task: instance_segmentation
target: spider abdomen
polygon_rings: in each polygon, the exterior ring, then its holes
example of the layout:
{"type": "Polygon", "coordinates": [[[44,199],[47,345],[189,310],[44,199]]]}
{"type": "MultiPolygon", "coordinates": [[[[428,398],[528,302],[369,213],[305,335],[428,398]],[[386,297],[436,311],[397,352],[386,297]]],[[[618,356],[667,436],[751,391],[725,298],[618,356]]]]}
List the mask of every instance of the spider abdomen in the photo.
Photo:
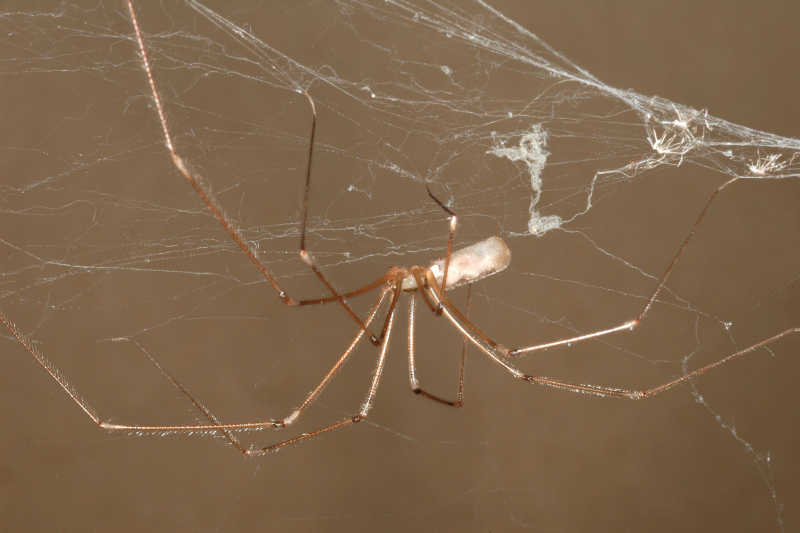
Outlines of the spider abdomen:
{"type": "MultiPolygon", "coordinates": [[[[485,240],[456,251],[451,254],[447,275],[446,288],[452,288],[462,285],[472,283],[503,270],[509,265],[511,257],[510,250],[502,239],[498,236],[493,236],[485,240]]],[[[446,259],[442,258],[435,261],[430,265],[429,269],[433,274],[438,284],[442,286],[446,259]]]]}

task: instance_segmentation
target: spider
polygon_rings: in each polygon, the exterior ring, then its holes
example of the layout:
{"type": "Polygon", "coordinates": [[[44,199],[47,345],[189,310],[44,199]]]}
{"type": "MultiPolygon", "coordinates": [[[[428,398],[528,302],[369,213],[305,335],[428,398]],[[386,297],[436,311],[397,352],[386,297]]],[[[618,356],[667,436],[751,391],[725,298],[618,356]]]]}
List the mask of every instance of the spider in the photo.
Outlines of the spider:
{"type": "Polygon", "coordinates": [[[410,385],[413,392],[434,401],[456,407],[462,406],[466,342],[470,343],[517,379],[570,391],[637,400],[660,393],[737,357],[753,351],[790,334],[800,332],[800,328],[792,328],[719,360],[649,389],[627,390],[568,382],[524,373],[514,367],[510,361],[513,357],[549,348],[566,345],[637,327],[644,319],[682,254],[719,192],[737,180],[733,178],[716,189],[638,316],[617,326],[551,342],[512,349],[507,348],[490,338],[469,320],[469,291],[465,311],[461,312],[448,298],[447,292],[463,285],[471,284],[505,269],[512,259],[509,249],[500,237],[495,236],[455,251],[453,246],[458,216],[428,189],[428,195],[449,217],[448,240],[445,255],[428,266],[394,267],[377,280],[351,292],[339,293],[317,266],[306,245],[306,234],[314,143],[317,118],[314,99],[306,92],[312,114],[303,200],[303,214],[299,252],[301,258],[331,294],[326,298],[303,300],[289,296],[218,207],[199,176],[179,154],[169,130],[139,23],[131,0],[127,0],[133,29],[168,151],[176,168],[229,235],[275,291],[282,303],[289,307],[336,304],[344,309],[358,327],[355,337],[330,370],[299,406],[283,419],[225,424],[218,419],[134,339],[115,339],[132,342],[202,414],[209,421],[203,424],[154,426],[117,424],[102,420],[61,375],[8,318],[0,313],[0,320],[35,359],[57,382],[96,425],[104,429],[142,432],[199,431],[220,433],[246,457],[258,456],[364,420],[372,407],[384,366],[400,297],[405,293],[410,294],[409,307],[408,362],[410,385]],[[378,359],[365,400],[356,414],[307,433],[261,447],[246,447],[237,439],[236,430],[282,428],[292,425],[318,396],[348,359],[364,336],[379,349],[378,359]],[[442,316],[456,328],[464,338],[457,397],[455,401],[446,400],[422,389],[416,375],[414,348],[414,324],[417,292],[434,315],[442,316]],[[377,300],[363,321],[348,304],[348,299],[377,290],[377,300]],[[375,319],[384,307],[386,316],[381,327],[374,329],[375,319]]]}

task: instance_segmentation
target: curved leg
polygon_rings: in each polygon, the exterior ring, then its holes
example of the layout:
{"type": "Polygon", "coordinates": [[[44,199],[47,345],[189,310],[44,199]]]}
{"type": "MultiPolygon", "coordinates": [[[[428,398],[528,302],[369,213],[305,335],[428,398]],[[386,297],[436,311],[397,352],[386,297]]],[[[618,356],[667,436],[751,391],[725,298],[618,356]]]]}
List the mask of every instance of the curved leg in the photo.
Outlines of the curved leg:
{"type": "MultiPolygon", "coordinates": [[[[457,215],[436,197],[432,193],[429,187],[426,186],[429,195],[443,210],[449,214],[450,218],[450,226],[444,266],[443,272],[441,293],[444,294],[447,287],[447,281],[450,261],[455,232],[457,228],[457,215]]],[[[435,312],[436,316],[440,316],[442,314],[443,306],[442,302],[440,301],[436,308],[435,312]]],[[[421,283],[418,287],[422,287],[421,283]]]]}
{"type": "MultiPolygon", "coordinates": [[[[800,332],[800,327],[791,328],[749,347],[729,355],[719,360],[655,387],[642,390],[621,389],[567,382],[542,376],[536,376],[525,374],[505,361],[505,354],[486,342],[483,338],[475,333],[470,326],[463,324],[459,317],[451,312],[450,306],[445,302],[443,313],[450,322],[468,339],[495,362],[517,378],[527,381],[566,390],[603,396],[610,396],[637,400],[660,393],[738,357],[754,351],[791,334],[800,332]]],[[[436,292],[431,289],[431,295],[436,298],[436,292]]]]}
{"type": "Polygon", "coordinates": [[[676,254],[637,318],[611,328],[566,338],[551,342],[513,349],[509,349],[491,339],[465,317],[446,297],[433,276],[429,273],[426,278],[432,293],[435,293],[439,308],[443,306],[448,308],[460,321],[485,343],[503,356],[512,357],[550,348],[567,345],[625,330],[631,330],[641,324],[656,298],[665,285],[667,280],[691,239],[720,191],[740,178],[735,177],[721,185],[714,191],[703,210],[685,239],[683,244],[676,254]]]}
{"type": "Polygon", "coordinates": [[[45,370],[67,393],[70,397],[95,424],[102,427],[102,422],[93,409],[86,401],[81,398],[75,390],[48,359],[44,357],[7,317],[0,312],[0,320],[12,334],[45,370]]]}
{"type": "MultiPolygon", "coordinates": [[[[125,338],[114,340],[133,342],[171,383],[209,420],[210,424],[153,426],[116,424],[102,421],[97,422],[101,428],[111,430],[121,430],[143,432],[196,431],[214,432],[219,431],[242,453],[247,456],[259,455],[358,421],[366,416],[365,410],[353,417],[307,434],[306,434],[259,449],[245,448],[233,433],[235,430],[277,428],[282,428],[293,424],[329,383],[351,355],[364,334],[361,329],[344,353],[317,386],[306,398],[303,403],[284,419],[241,423],[223,423],[201,403],[150,354],[136,340],[125,338]]],[[[367,324],[371,323],[374,319],[391,289],[387,287],[382,291],[367,320],[367,324]]],[[[381,354],[376,372],[378,376],[382,370],[388,342],[385,342],[381,350],[381,354]]],[[[374,378],[368,397],[370,405],[377,386],[374,378]]],[[[390,311],[389,324],[390,330],[394,311],[390,311]]]]}
{"type": "MultiPolygon", "coordinates": [[[[445,400],[439,397],[429,393],[419,387],[419,382],[416,376],[415,357],[415,318],[416,294],[412,294],[410,298],[409,307],[409,332],[408,336],[409,342],[409,354],[408,358],[409,366],[409,375],[410,385],[413,392],[424,397],[443,404],[455,407],[461,407],[463,404],[463,391],[465,360],[467,341],[466,336],[463,340],[462,345],[461,363],[460,367],[458,392],[456,401],[445,400]]],[[[471,297],[471,285],[468,285],[468,291],[466,313],[468,317],[471,297]]]]}
{"type": "Polygon", "coordinates": [[[715,362],[688,373],[680,377],[646,390],[634,390],[612,389],[602,387],[569,383],[544,377],[527,375],[518,376],[523,380],[569,390],[606,396],[613,396],[637,400],[660,393],[697,376],[709,370],[732,360],[742,355],[752,352],[792,333],[800,333],[800,328],[791,328],[745,349],[729,355],[715,362]]]}
{"type": "MultiPolygon", "coordinates": [[[[345,297],[340,295],[317,268],[305,244],[312,162],[316,122],[316,112],[314,102],[309,94],[305,93],[311,106],[312,116],[304,197],[304,210],[299,253],[302,259],[332,294],[332,299],[305,301],[292,298],[280,287],[276,280],[259,260],[255,251],[242,237],[238,228],[223,212],[212,195],[210,188],[204,181],[178,153],[172,138],[166,119],[163,105],[157,89],[143,37],[133,5],[131,0],[127,0],[131,20],[133,25],[141,56],[166,143],[173,163],[195,191],[209,210],[273,288],[282,302],[288,306],[308,305],[312,303],[323,303],[329,301],[337,301],[349,315],[369,337],[371,342],[377,346],[381,342],[366,326],[345,301],[345,297]]],[[[361,290],[354,293],[360,294],[361,290]]]]}
{"type": "MultiPolygon", "coordinates": [[[[306,409],[319,395],[350,356],[365,333],[361,329],[344,353],[319,384],[291,414],[282,420],[236,423],[222,423],[176,379],[135,340],[124,338],[114,340],[131,342],[139,348],[171,383],[209,420],[210,424],[151,426],[115,424],[105,421],[98,417],[94,410],[74,389],[53,365],[34,346],[7,317],[0,313],[0,321],[46,371],[66,392],[81,409],[98,427],[109,430],[119,430],[144,432],[197,431],[220,432],[243,454],[249,456],[262,454],[337,428],[357,422],[365,418],[372,404],[383,367],[395,310],[391,309],[387,321],[388,327],[373,380],[367,398],[358,415],[316,431],[258,449],[248,449],[243,446],[232,432],[236,430],[270,428],[281,428],[293,424],[306,409]]],[[[386,287],[380,294],[368,317],[367,325],[373,321],[391,288],[386,287]]]]}
{"type": "Polygon", "coordinates": [[[387,332],[383,342],[381,346],[379,358],[374,372],[372,381],[369,390],[358,414],[335,423],[305,434],[277,443],[260,448],[246,450],[244,453],[248,457],[259,456],[302,441],[312,438],[339,428],[357,423],[366,418],[373,404],[379,383],[385,364],[386,355],[388,348],[394,317],[394,308],[389,312],[387,332]]]}

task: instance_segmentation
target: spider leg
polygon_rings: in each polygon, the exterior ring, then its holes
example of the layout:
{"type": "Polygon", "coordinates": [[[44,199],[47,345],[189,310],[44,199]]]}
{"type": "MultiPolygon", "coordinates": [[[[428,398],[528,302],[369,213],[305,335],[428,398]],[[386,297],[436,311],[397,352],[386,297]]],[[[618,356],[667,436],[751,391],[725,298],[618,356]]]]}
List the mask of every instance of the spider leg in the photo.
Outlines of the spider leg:
{"type": "MultiPolygon", "coordinates": [[[[366,418],[373,404],[384,366],[394,319],[395,310],[393,307],[389,312],[387,323],[386,335],[381,345],[379,357],[373,374],[373,378],[368,392],[359,412],[355,415],[311,432],[303,434],[287,440],[260,448],[247,450],[244,455],[251,456],[259,456],[302,441],[318,436],[336,429],[358,423],[366,418]]],[[[363,334],[363,329],[359,334],[363,334]]]]}
{"type": "MultiPolygon", "coordinates": [[[[450,215],[450,226],[443,273],[441,293],[444,294],[447,284],[447,280],[455,232],[457,228],[457,215],[436,197],[432,193],[427,185],[426,186],[427,190],[430,197],[445,211],[450,215]]],[[[435,311],[436,316],[440,316],[442,314],[443,306],[440,300],[435,311]]]]}
{"type": "Polygon", "coordinates": [[[421,293],[425,302],[431,311],[435,313],[438,307],[433,305],[424,288],[425,284],[422,277],[420,267],[414,266],[410,268],[411,273],[417,284],[417,287],[421,289],[417,292],[421,293]]]}
{"type": "Polygon", "coordinates": [[[93,409],[77,392],[68,382],[58,370],[34,345],[7,317],[0,312],[0,320],[12,334],[45,370],[67,393],[70,397],[81,409],[96,425],[101,426],[102,422],[93,409]]]}
{"type": "MultiPolygon", "coordinates": [[[[226,438],[244,454],[246,450],[232,433],[231,428],[225,426],[201,403],[178,381],[135,339],[125,338],[112,339],[118,341],[127,341],[134,344],[185,397],[210,421],[211,425],[179,426],[166,426],[160,429],[151,429],[147,426],[142,427],[114,424],[106,422],[100,422],[99,427],[110,430],[160,431],[205,430],[221,431],[226,438]]],[[[277,421],[259,422],[258,428],[273,427],[281,427],[277,421]]]]}
{"type": "MultiPolygon", "coordinates": [[[[290,297],[279,285],[276,280],[258,258],[255,250],[245,241],[235,223],[226,216],[212,194],[210,188],[199,174],[192,169],[188,162],[179,155],[168,126],[163,104],[156,85],[144,40],[133,5],[132,0],[127,0],[128,6],[140,53],[164,136],[172,161],[175,166],[190,184],[209,210],[277,293],[281,301],[288,306],[301,305],[299,300],[290,297]]],[[[303,260],[333,295],[333,301],[337,301],[350,316],[369,337],[372,344],[379,345],[380,341],[367,327],[317,268],[305,244],[312,162],[316,122],[316,112],[314,102],[309,94],[305,93],[311,106],[312,117],[304,198],[304,211],[299,254],[303,260]]]]}
{"type": "MultiPolygon", "coordinates": [[[[209,420],[210,424],[152,426],[134,425],[127,425],[98,421],[98,425],[103,429],[148,432],[193,431],[215,432],[219,431],[243,454],[247,456],[259,455],[358,421],[366,416],[365,408],[357,415],[308,434],[304,434],[263,448],[246,448],[232,432],[239,430],[274,428],[282,428],[293,424],[329,383],[349,358],[364,335],[364,330],[359,330],[351,344],[318,385],[306,398],[300,406],[284,419],[253,422],[231,423],[223,423],[160,364],[137,341],[128,338],[118,339],[134,343],[172,384],[209,420]]],[[[386,287],[380,294],[368,317],[367,324],[372,323],[391,288],[386,287]]],[[[383,361],[388,343],[388,333],[382,349],[378,372],[382,370],[383,361]]],[[[372,397],[377,386],[373,379],[372,397]]],[[[391,329],[392,316],[390,315],[388,322],[391,329]]],[[[371,407],[371,397],[367,396],[371,407]]]]}
{"type": "Polygon", "coordinates": [[[667,390],[683,382],[698,376],[706,371],[730,361],[738,357],[754,351],[790,334],[800,332],[800,328],[792,328],[742,350],[729,355],[719,360],[655,387],[644,390],[634,390],[616,389],[596,386],[571,383],[540,376],[533,376],[524,374],[518,377],[526,381],[568,390],[605,396],[612,396],[638,400],[667,390]]]}
{"type": "MultiPolygon", "coordinates": [[[[463,391],[465,360],[465,356],[467,344],[467,339],[465,336],[462,343],[461,363],[460,367],[458,392],[456,401],[450,401],[429,393],[422,389],[416,376],[415,355],[415,320],[416,294],[412,294],[409,303],[409,318],[408,322],[409,332],[408,337],[409,345],[408,349],[409,377],[410,385],[413,392],[431,400],[450,406],[459,407],[463,406],[463,391]]],[[[468,285],[468,291],[466,313],[468,317],[471,297],[471,285],[468,285]]],[[[423,292],[426,300],[428,300],[427,295],[423,292]]]]}
{"type": "MultiPolygon", "coordinates": [[[[473,326],[463,324],[459,315],[452,313],[453,305],[447,300],[443,300],[445,317],[468,339],[495,362],[515,377],[525,381],[549,386],[570,391],[638,400],[667,390],[683,382],[696,377],[711,369],[770,344],[793,333],[800,333],[800,327],[791,328],[742,350],[729,355],[719,360],[657,386],[648,389],[640,390],[621,389],[574,383],[541,376],[536,376],[525,374],[505,361],[506,354],[489,344],[472,330],[473,326]]],[[[431,289],[431,295],[438,300],[436,292],[431,289]]]]}
{"type": "MultiPolygon", "coordinates": [[[[282,421],[282,426],[287,426],[293,423],[317,397],[341,368],[347,360],[364,334],[364,330],[360,330],[348,348],[319,384],[307,397],[301,405],[282,421]]],[[[387,287],[382,290],[376,303],[373,307],[366,322],[367,325],[371,324],[382,305],[390,289],[387,287]]]]}
{"type": "Polygon", "coordinates": [[[509,350],[507,356],[515,356],[554,347],[561,346],[605,335],[627,329],[631,330],[641,324],[657,297],[665,285],[667,280],[674,268],[720,191],[739,179],[734,177],[717,188],[712,194],[669,266],[643,308],[638,317],[612,328],[607,329],[563,339],[557,341],[509,350]]]}
{"type": "MultiPolygon", "coordinates": [[[[361,288],[351,292],[339,295],[344,299],[346,299],[366,293],[388,282],[393,277],[394,273],[390,271],[379,279],[361,288]]],[[[322,304],[337,301],[337,297],[327,297],[327,298],[303,300],[297,301],[297,304],[302,306],[322,304]]]]}
{"type": "Polygon", "coordinates": [[[442,290],[437,281],[433,273],[429,270],[425,272],[427,284],[427,288],[430,292],[431,298],[435,299],[437,308],[440,305],[447,308],[451,314],[455,315],[461,322],[473,332],[471,333],[481,339],[481,342],[489,346],[494,350],[500,352],[503,356],[508,356],[509,354],[507,349],[494,341],[484,333],[453,305],[447,297],[442,294],[442,290]]]}
{"type": "Polygon", "coordinates": [[[628,321],[614,327],[565,338],[556,341],[544,343],[513,349],[509,349],[494,341],[473,324],[450,303],[433,275],[429,272],[425,274],[429,288],[436,298],[439,306],[448,307],[453,315],[457,316],[460,321],[486,344],[504,356],[511,357],[555,347],[568,345],[578,342],[607,335],[618,331],[631,330],[640,325],[661,291],[664,287],[668,278],[720,191],[739,179],[734,177],[717,188],[713,193],[676,254],[637,318],[628,321]]]}
{"type": "MultiPolygon", "coordinates": [[[[306,264],[326,287],[331,294],[333,299],[338,302],[351,317],[368,336],[374,345],[379,346],[381,342],[368,328],[365,323],[361,320],[345,301],[344,296],[339,294],[336,290],[317,267],[312,256],[307,249],[306,244],[306,234],[310,188],[311,178],[311,173],[316,123],[316,112],[314,102],[310,95],[306,91],[305,95],[309,100],[312,110],[312,123],[310,136],[306,179],[304,191],[304,211],[302,225],[299,255],[306,264]]],[[[294,300],[290,305],[300,305],[298,301],[294,300]]]]}

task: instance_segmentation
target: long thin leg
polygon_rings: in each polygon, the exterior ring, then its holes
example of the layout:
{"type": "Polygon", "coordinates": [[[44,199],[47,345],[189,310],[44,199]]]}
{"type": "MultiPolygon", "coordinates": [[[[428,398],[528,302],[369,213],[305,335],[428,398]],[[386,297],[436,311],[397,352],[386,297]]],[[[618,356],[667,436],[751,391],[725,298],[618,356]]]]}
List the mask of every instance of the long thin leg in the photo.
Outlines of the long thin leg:
{"type": "MultiPolygon", "coordinates": [[[[388,273],[375,281],[357,290],[339,295],[341,298],[348,299],[371,291],[387,282],[394,277],[394,273],[391,269],[388,273]]],[[[298,305],[314,305],[328,303],[337,301],[337,297],[327,297],[327,298],[303,300],[297,301],[298,305]]]]}
{"type": "MultiPolygon", "coordinates": [[[[233,433],[233,430],[276,428],[286,427],[294,423],[307,408],[319,395],[352,354],[364,334],[364,330],[359,330],[353,341],[315,389],[310,393],[299,407],[293,410],[291,414],[282,420],[273,420],[253,422],[233,423],[222,423],[201,403],[150,354],[136,340],[125,338],[116,340],[122,340],[134,343],[172,384],[209,420],[210,424],[180,425],[150,426],[117,424],[105,422],[98,422],[99,426],[105,429],[144,432],[199,431],[214,432],[219,431],[241,452],[246,455],[251,455],[253,450],[244,447],[233,433]]],[[[380,294],[368,317],[367,324],[372,322],[380,309],[388,293],[391,289],[387,287],[380,294]]],[[[275,446],[285,446],[290,441],[285,441],[275,446]]]]}
{"type": "Polygon", "coordinates": [[[431,290],[437,294],[438,305],[448,307],[473,334],[479,337],[494,350],[508,357],[516,356],[550,348],[567,345],[625,330],[631,330],[640,325],[657,297],[665,285],[668,278],[709,209],[720,191],[739,179],[735,177],[721,185],[715,190],[678,251],[652,294],[648,299],[638,317],[614,327],[558,340],[553,342],[543,343],[515,349],[509,349],[491,339],[472,323],[451,304],[431,273],[427,274],[426,279],[431,290]]]}
{"type": "MultiPolygon", "coordinates": [[[[459,385],[457,405],[462,405],[463,395],[464,372],[465,368],[466,352],[468,343],[466,338],[462,338],[462,348],[461,363],[459,375],[459,385]]],[[[467,288],[467,299],[465,311],[466,316],[468,319],[470,310],[471,298],[471,291],[472,285],[470,284],[467,288]]]]}
{"type": "Polygon", "coordinates": [[[24,347],[45,370],[67,393],[70,397],[95,424],[102,427],[102,422],[93,409],[86,401],[81,398],[75,390],[48,359],[42,355],[39,351],[19,330],[7,317],[0,313],[0,320],[7,328],[11,333],[24,347]]]}
{"type": "Polygon", "coordinates": [[[745,349],[726,356],[718,361],[702,367],[680,377],[646,390],[630,390],[612,389],[588,385],[574,384],[539,376],[523,375],[519,377],[523,380],[564,389],[607,396],[615,396],[638,400],[667,390],[685,381],[696,377],[709,370],[732,360],[742,355],[752,352],[792,333],[800,333],[800,328],[791,328],[745,349]]]}
{"type": "MultiPolygon", "coordinates": [[[[414,266],[410,268],[411,273],[417,284],[417,287],[422,288],[426,286],[421,273],[420,267],[414,266]]],[[[420,292],[423,297],[423,299],[431,311],[435,313],[438,307],[433,305],[425,290],[420,290],[416,292],[420,292]]]]}
{"type": "MultiPolygon", "coordinates": [[[[515,377],[529,382],[536,383],[570,391],[638,400],[667,390],[683,382],[696,377],[707,371],[730,361],[738,357],[754,351],[793,333],[800,333],[800,327],[788,329],[776,335],[735,353],[729,355],[717,361],[650,389],[638,390],[621,389],[567,382],[542,376],[534,376],[523,373],[505,361],[505,354],[488,344],[456,315],[451,313],[452,307],[446,300],[443,313],[460,332],[491,359],[510,373],[515,377]]],[[[437,293],[431,289],[431,296],[438,301],[437,293]]]]}
{"type": "MultiPolygon", "coordinates": [[[[143,36],[138,24],[138,20],[131,0],[127,0],[131,19],[141,55],[167,146],[174,164],[190,184],[209,210],[278,294],[282,302],[288,306],[301,305],[301,301],[290,297],[279,285],[275,279],[257,257],[255,250],[242,238],[239,230],[231,220],[222,212],[208,187],[203,180],[178,153],[169,130],[163,105],[156,86],[143,36]]],[[[380,341],[366,326],[318,269],[307,249],[305,243],[313,152],[316,122],[316,112],[314,102],[309,94],[305,93],[311,106],[312,117],[304,198],[304,212],[302,225],[299,255],[331,293],[333,297],[368,336],[373,344],[379,345],[380,341]]]]}
{"type": "MultiPolygon", "coordinates": [[[[450,215],[450,224],[447,248],[446,251],[444,266],[442,281],[441,294],[443,295],[446,290],[450,260],[451,256],[455,232],[457,228],[457,215],[440,201],[437,197],[433,195],[429,188],[427,188],[428,194],[440,207],[450,215]]],[[[435,311],[436,316],[440,316],[442,313],[443,305],[441,300],[435,311]]]]}
{"type": "Polygon", "coordinates": [[[389,315],[387,333],[381,346],[379,358],[374,372],[370,388],[358,414],[335,423],[305,434],[274,444],[258,449],[251,449],[246,452],[246,456],[259,456],[302,441],[315,437],[333,430],[360,422],[366,418],[373,404],[379,383],[385,364],[386,354],[389,346],[389,342],[394,319],[394,308],[389,315]]]}
{"type": "MultiPolygon", "coordinates": [[[[230,428],[224,427],[214,415],[201,403],[157,361],[152,356],[140,343],[134,339],[126,338],[118,338],[113,341],[127,341],[132,343],[142,351],[146,356],[173,385],[183,394],[187,397],[190,401],[211,423],[211,425],[205,425],[192,429],[197,429],[201,428],[216,431],[221,431],[226,438],[243,453],[245,453],[245,449],[233,434],[230,428]]],[[[100,427],[111,430],[118,429],[123,429],[130,430],[135,428],[126,426],[101,422],[100,427]]],[[[263,422],[258,427],[279,427],[278,423],[273,420],[268,422],[263,422]]]]}
{"type": "MultiPolygon", "coordinates": [[[[409,302],[409,312],[408,325],[409,329],[408,338],[408,349],[409,379],[411,388],[414,393],[443,404],[460,408],[463,404],[463,391],[465,360],[467,341],[465,336],[462,343],[461,365],[460,367],[458,393],[456,401],[450,401],[429,393],[420,388],[418,380],[416,376],[415,355],[415,321],[416,293],[411,295],[409,302]]],[[[471,297],[471,284],[468,288],[467,307],[466,312],[468,316],[471,297]]]]}
{"type": "MultiPolygon", "coordinates": [[[[302,413],[316,398],[333,378],[336,373],[340,370],[364,334],[364,330],[360,330],[355,339],[341,357],[326,375],[324,379],[319,384],[308,396],[301,405],[282,421],[282,426],[287,426],[293,423],[302,413]]],[[[369,314],[366,324],[370,325],[381,307],[386,296],[390,289],[386,286],[380,293],[379,298],[369,314]]],[[[392,309],[387,320],[391,320],[392,309]]]]}
{"type": "Polygon", "coordinates": [[[509,351],[508,356],[514,356],[557,346],[561,346],[604,335],[614,332],[634,328],[641,324],[656,298],[665,285],[667,280],[709,209],[720,191],[739,179],[735,177],[716,188],[693,226],[652,294],[636,319],[624,323],[616,327],[588,334],[582,335],[553,342],[521,348],[509,351]]]}

